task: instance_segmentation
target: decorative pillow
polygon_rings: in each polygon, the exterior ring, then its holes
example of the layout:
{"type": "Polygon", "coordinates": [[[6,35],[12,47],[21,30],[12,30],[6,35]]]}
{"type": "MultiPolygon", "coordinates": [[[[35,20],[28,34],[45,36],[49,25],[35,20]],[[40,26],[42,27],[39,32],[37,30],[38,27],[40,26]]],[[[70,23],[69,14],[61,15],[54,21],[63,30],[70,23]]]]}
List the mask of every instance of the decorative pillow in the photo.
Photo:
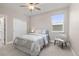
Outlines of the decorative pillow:
{"type": "Polygon", "coordinates": [[[35,33],[41,34],[42,31],[38,29],[34,31],[36,32],[35,33]]]}
{"type": "Polygon", "coordinates": [[[48,31],[46,30],[42,30],[41,34],[48,34],[48,31]]]}

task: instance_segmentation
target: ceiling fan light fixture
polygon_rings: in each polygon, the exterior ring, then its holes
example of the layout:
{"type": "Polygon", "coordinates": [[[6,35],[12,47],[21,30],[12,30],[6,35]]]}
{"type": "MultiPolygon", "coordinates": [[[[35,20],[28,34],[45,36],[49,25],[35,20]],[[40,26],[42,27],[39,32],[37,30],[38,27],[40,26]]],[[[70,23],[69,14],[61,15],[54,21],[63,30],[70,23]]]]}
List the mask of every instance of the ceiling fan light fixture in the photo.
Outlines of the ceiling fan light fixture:
{"type": "Polygon", "coordinates": [[[36,5],[39,3],[30,3],[26,5],[22,5],[19,7],[26,7],[29,11],[40,10],[40,8],[36,5]]]}
{"type": "Polygon", "coordinates": [[[29,10],[34,10],[35,7],[31,5],[27,8],[29,8],[29,10]]]}

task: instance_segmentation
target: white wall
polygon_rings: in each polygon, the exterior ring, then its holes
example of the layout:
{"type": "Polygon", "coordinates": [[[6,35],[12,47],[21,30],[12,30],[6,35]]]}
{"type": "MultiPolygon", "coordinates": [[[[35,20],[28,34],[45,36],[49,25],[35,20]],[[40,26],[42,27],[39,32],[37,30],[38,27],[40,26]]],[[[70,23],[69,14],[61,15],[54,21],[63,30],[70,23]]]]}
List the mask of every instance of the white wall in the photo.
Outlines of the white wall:
{"type": "Polygon", "coordinates": [[[79,54],[79,4],[75,3],[77,4],[72,4],[70,8],[70,25],[69,30],[70,38],[72,46],[72,47],[78,56],[79,54]]]}
{"type": "MultiPolygon", "coordinates": [[[[23,21],[25,23],[25,22],[27,23],[27,19],[29,18],[23,14],[22,14],[22,12],[19,12],[17,9],[16,10],[14,8],[11,7],[10,8],[6,6],[2,6],[0,7],[0,14],[3,15],[7,16],[7,42],[9,42],[13,40],[13,19],[16,18],[23,21]]],[[[23,26],[22,26],[22,29],[24,29],[27,28],[27,24],[25,24],[24,28],[23,28],[23,26]],[[26,27],[25,26],[26,26],[26,27]]],[[[25,31],[26,34],[27,30],[25,31]]],[[[22,31],[19,31],[22,32],[22,31]]],[[[22,34],[24,33],[24,32],[22,34]]],[[[21,28],[20,29],[21,29],[21,28]]]]}
{"type": "Polygon", "coordinates": [[[51,20],[51,16],[57,13],[59,13],[64,12],[65,14],[65,24],[64,22],[65,28],[64,27],[65,31],[65,34],[69,35],[68,34],[69,29],[68,31],[69,26],[68,28],[69,23],[67,22],[69,22],[68,15],[68,8],[61,8],[63,9],[59,9],[55,11],[56,10],[45,13],[33,16],[32,15],[31,22],[31,29],[48,29],[50,32],[50,36],[51,34],[50,38],[53,39],[52,27],[51,20]]]}

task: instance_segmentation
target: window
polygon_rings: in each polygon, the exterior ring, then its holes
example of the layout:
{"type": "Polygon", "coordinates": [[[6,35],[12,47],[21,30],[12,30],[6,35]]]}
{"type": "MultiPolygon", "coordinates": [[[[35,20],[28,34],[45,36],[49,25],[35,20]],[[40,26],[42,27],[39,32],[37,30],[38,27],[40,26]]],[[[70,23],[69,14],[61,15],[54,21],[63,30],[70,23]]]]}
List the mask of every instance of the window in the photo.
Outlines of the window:
{"type": "Polygon", "coordinates": [[[51,20],[53,31],[64,31],[64,13],[59,13],[61,14],[56,14],[52,16],[51,15],[51,20]]]}

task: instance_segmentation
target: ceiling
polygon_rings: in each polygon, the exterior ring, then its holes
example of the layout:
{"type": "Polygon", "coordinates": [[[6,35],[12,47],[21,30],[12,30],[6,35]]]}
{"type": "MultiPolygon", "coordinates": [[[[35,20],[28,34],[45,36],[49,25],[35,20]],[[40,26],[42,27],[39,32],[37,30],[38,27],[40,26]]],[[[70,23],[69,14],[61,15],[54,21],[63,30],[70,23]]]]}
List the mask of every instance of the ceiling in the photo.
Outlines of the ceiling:
{"type": "Polygon", "coordinates": [[[0,7],[8,8],[16,10],[23,13],[28,16],[33,15],[37,15],[38,14],[47,12],[52,10],[56,10],[60,8],[64,8],[70,5],[69,3],[41,3],[37,5],[42,9],[39,11],[36,10],[31,13],[28,9],[24,7],[20,7],[20,5],[26,5],[28,3],[0,3],[0,7]]]}

